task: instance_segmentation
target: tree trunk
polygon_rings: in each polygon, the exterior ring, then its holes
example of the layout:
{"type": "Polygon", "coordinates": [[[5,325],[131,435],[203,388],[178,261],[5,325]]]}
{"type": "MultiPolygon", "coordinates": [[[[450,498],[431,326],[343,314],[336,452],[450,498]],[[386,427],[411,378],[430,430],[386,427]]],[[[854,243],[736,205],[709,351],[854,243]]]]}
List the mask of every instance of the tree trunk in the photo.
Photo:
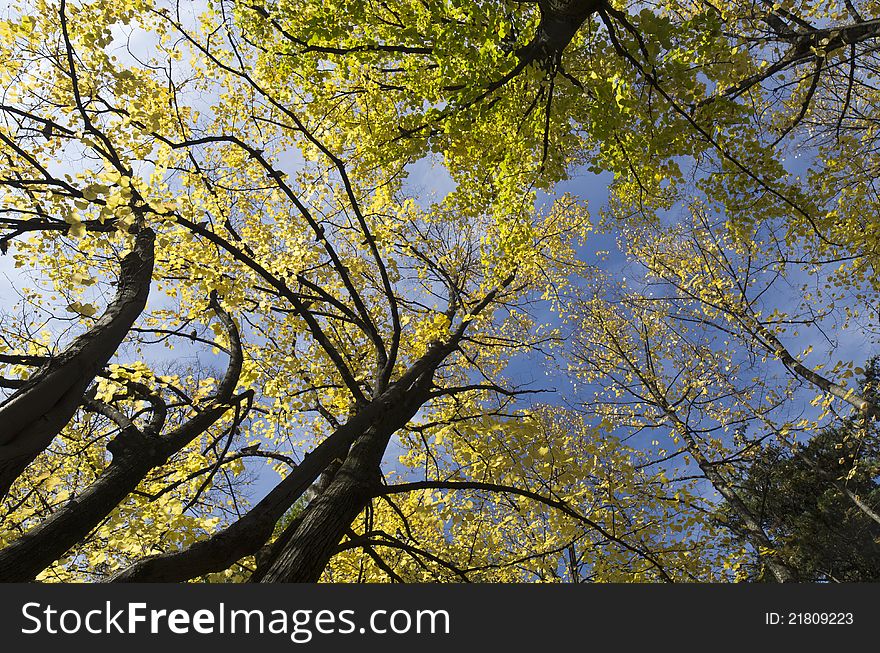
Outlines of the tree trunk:
{"type": "Polygon", "coordinates": [[[352,442],[363,432],[381,407],[377,405],[365,410],[329,436],[296,467],[272,491],[236,522],[203,541],[197,542],[186,549],[162,554],[143,559],[113,577],[111,582],[181,582],[206,574],[226,569],[240,559],[257,552],[272,535],[276,523],[334,460],[344,456],[352,442]]]}
{"type": "Polygon", "coordinates": [[[539,0],[538,4],[541,12],[541,19],[534,36],[528,44],[516,50],[515,54],[522,61],[528,63],[536,62],[547,65],[560,56],[583,24],[604,5],[605,0],[539,0]]]}
{"type": "Polygon", "coordinates": [[[335,473],[327,488],[310,503],[299,526],[281,549],[276,560],[269,565],[259,582],[317,582],[340,541],[350,528],[353,521],[369,503],[379,486],[381,478],[381,461],[391,437],[411,419],[427,399],[435,368],[434,364],[416,378],[405,393],[353,443],[343,463],[335,473]]]}
{"type": "Polygon", "coordinates": [[[344,453],[349,443],[350,432],[342,428],[328,438],[267,495],[242,517],[224,529],[201,541],[195,543],[185,549],[161,554],[143,559],[113,577],[110,582],[182,582],[210,573],[226,569],[242,558],[255,553],[271,537],[276,523],[333,460],[344,453]]]}
{"type": "MultiPolygon", "coordinates": [[[[654,393],[661,397],[660,404],[664,411],[671,420],[685,441],[687,449],[694,458],[698,466],[712,485],[728,503],[742,521],[745,536],[759,552],[763,549],[774,550],[775,546],[757,518],[744,502],[736,491],[711,461],[706,458],[700,448],[696,438],[690,428],[677,414],[660,393],[654,393]]],[[[781,583],[797,581],[796,570],[784,561],[775,557],[775,552],[771,552],[767,555],[762,555],[762,560],[777,581],[781,583]]]]}
{"type": "Polygon", "coordinates": [[[103,315],[90,330],[76,338],[64,352],[51,360],[0,406],[0,478],[0,497],[5,496],[13,482],[22,472],[49,444],[74,415],[95,375],[107,364],[144,308],[149,292],[154,260],[154,232],[146,228],[137,233],[134,249],[122,260],[119,284],[116,296],[103,315]]]}
{"type": "Polygon", "coordinates": [[[314,449],[287,477],[240,519],[217,533],[182,550],[162,554],[141,560],[112,578],[112,582],[181,582],[209,573],[226,569],[243,557],[256,554],[272,535],[277,521],[338,458],[345,457],[342,471],[359,442],[357,458],[351,461],[344,481],[337,475],[324,494],[334,489],[335,503],[328,498],[321,502],[322,509],[314,512],[311,503],[301,525],[317,533],[313,544],[295,532],[287,546],[281,548],[278,559],[266,572],[274,580],[284,581],[298,573],[280,559],[291,560],[291,564],[308,559],[312,578],[322,558],[325,562],[370,497],[362,495],[365,482],[373,491],[379,476],[379,462],[390,437],[410,420],[427,400],[435,369],[457,346],[464,328],[448,342],[437,342],[381,395],[365,406],[314,449]],[[330,514],[335,504],[349,517],[347,521],[330,514]],[[351,493],[349,501],[339,487],[344,482],[351,493]],[[304,552],[310,545],[315,547],[315,553],[304,552]]]}
{"type": "Polygon", "coordinates": [[[310,503],[304,518],[259,582],[317,582],[340,541],[358,515],[369,503],[380,483],[381,476],[380,467],[381,460],[391,435],[397,430],[394,426],[370,428],[354,445],[327,488],[310,503]]]}
{"type": "Polygon", "coordinates": [[[123,458],[118,462],[114,460],[96,481],[89,486],[83,494],[69,502],[45,521],[27,532],[0,551],[0,582],[31,582],[42,570],[61,557],[73,546],[84,538],[133,490],[153,466],[152,461],[143,456],[131,455],[123,458]]]}

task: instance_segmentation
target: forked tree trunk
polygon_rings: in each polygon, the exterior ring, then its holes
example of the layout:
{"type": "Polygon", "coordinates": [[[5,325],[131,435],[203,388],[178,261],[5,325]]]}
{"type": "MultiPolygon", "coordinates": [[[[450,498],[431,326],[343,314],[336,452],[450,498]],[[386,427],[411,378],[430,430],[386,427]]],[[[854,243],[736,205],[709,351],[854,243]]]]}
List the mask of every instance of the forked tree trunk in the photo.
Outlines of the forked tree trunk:
{"type": "Polygon", "coordinates": [[[518,49],[515,53],[520,60],[527,63],[551,61],[560,56],[583,24],[604,5],[605,0],[538,0],[541,18],[534,37],[528,44],[518,49]]]}
{"type": "MultiPolygon", "coordinates": [[[[457,346],[464,332],[464,326],[449,342],[436,342],[385,391],[338,428],[317,447],[280,483],[247,513],[228,527],[182,550],[162,554],[141,560],[112,578],[111,582],[179,582],[228,568],[243,557],[257,554],[271,536],[279,519],[325,471],[335,466],[337,459],[346,458],[326,490],[310,503],[287,543],[278,549],[269,546],[270,556],[278,555],[276,560],[261,560],[258,578],[264,582],[316,580],[358,514],[367,504],[380,478],[379,466],[390,437],[408,422],[429,399],[435,370],[457,346]]],[[[487,296],[472,314],[477,314],[494,298],[494,293],[487,296]]]]}
{"type": "Polygon", "coordinates": [[[392,435],[406,425],[424,403],[433,379],[433,366],[420,377],[407,394],[380,419],[373,424],[356,440],[326,489],[309,504],[298,527],[281,549],[275,561],[267,564],[267,570],[260,576],[260,582],[317,582],[340,542],[358,515],[369,503],[381,481],[381,461],[392,435]]]}
{"type": "Polygon", "coordinates": [[[339,543],[353,522],[373,497],[381,479],[380,464],[389,440],[395,429],[374,428],[369,429],[354,445],[327,488],[310,503],[302,521],[276,558],[259,582],[317,582],[339,543]]]}

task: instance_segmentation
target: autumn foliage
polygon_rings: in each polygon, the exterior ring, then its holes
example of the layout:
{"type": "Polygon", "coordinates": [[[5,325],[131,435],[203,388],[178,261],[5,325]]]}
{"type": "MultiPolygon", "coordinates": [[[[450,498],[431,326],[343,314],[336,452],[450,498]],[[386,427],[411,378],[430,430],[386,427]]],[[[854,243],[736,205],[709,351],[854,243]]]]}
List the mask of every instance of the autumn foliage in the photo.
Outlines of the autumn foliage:
{"type": "Polygon", "coordinates": [[[876,580],[877,493],[876,364],[880,239],[877,196],[880,5],[872,0],[752,2],[564,0],[239,1],[21,0],[0,16],[0,262],[7,271],[0,318],[0,581],[657,582],[836,579],[829,566],[848,545],[791,508],[793,488],[778,479],[796,468],[799,503],[827,500],[858,530],[859,572],[846,580],[876,580]],[[794,532],[822,532],[823,551],[805,554],[794,532]],[[837,463],[825,445],[830,433],[840,435],[837,463]]]}

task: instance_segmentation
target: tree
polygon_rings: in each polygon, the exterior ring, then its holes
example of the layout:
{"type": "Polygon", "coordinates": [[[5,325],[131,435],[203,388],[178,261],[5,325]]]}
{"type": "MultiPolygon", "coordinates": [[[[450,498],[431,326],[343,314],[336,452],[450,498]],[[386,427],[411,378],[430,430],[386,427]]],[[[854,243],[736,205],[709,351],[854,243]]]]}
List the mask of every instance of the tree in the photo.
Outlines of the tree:
{"type": "MultiPolygon", "coordinates": [[[[652,542],[646,523],[663,505],[632,498],[650,491],[653,482],[612,449],[584,469],[564,449],[589,438],[590,428],[565,434],[512,402],[528,390],[504,381],[505,361],[552,340],[552,334],[534,336],[528,306],[565,286],[577,264],[570,246],[589,229],[583,206],[565,197],[545,211],[490,190],[465,189],[424,207],[407,197],[400,176],[360,170],[357,176],[283,100],[284,88],[266,90],[250,73],[247,45],[212,46],[209,24],[187,28],[147,3],[40,4],[3,23],[6,90],[3,239],[19,265],[45,269],[42,288],[28,292],[4,342],[5,384],[22,387],[2,405],[39,423],[41,406],[19,407],[21,394],[35,387],[46,401],[41,380],[88,340],[102,343],[101,355],[91,354],[66,422],[32,440],[32,463],[9,472],[0,567],[3,580],[58,579],[184,580],[218,573],[267,581],[318,580],[345,537],[344,551],[365,550],[387,572],[377,547],[402,550],[422,568],[439,567],[461,579],[502,569],[511,578],[555,573],[564,554],[570,572],[652,578],[695,573],[675,545],[652,542]],[[395,507],[393,495],[413,493],[408,511],[419,510],[431,489],[456,497],[451,519],[468,511],[468,491],[497,502],[497,511],[468,526],[482,538],[510,538],[508,551],[468,565],[422,549],[387,526],[379,540],[373,528],[354,534],[353,521],[378,500],[395,507]],[[393,436],[426,449],[436,468],[421,482],[383,487],[380,466],[393,436]],[[276,460],[284,479],[249,509],[239,504],[235,476],[253,456],[276,460]],[[155,349],[181,342],[226,353],[226,372],[216,377],[203,362],[182,370],[155,349]],[[500,446],[490,462],[439,461],[432,450],[451,429],[471,451],[500,446]],[[154,59],[113,55],[113,32],[123,24],[151,42],[154,59]],[[543,517],[518,534],[528,515],[559,511],[567,526],[556,533],[543,517]],[[557,462],[527,434],[555,428],[557,462]],[[311,487],[308,507],[279,530],[276,525],[311,487]],[[633,476],[626,492],[609,494],[608,474],[633,476]],[[119,293],[97,321],[102,294],[115,284],[119,293]],[[146,273],[158,298],[144,307],[146,273]],[[284,161],[288,149],[302,152],[300,162],[284,161]],[[122,301],[128,310],[125,322],[114,317],[122,301]],[[113,341],[101,330],[110,323],[118,337],[113,341]],[[140,284],[128,281],[136,260],[140,284]],[[505,460],[503,447],[523,452],[505,460]]],[[[425,534],[442,541],[444,531],[435,514],[425,534]]],[[[384,520],[410,519],[398,506],[384,520]]]]}
{"type": "MultiPolygon", "coordinates": [[[[803,331],[821,336],[848,330],[850,321],[859,319],[859,305],[847,303],[841,312],[833,304],[854,296],[871,305],[876,297],[875,279],[865,279],[853,289],[859,277],[838,276],[845,266],[795,258],[802,254],[778,239],[779,227],[768,220],[750,242],[741,241],[722,218],[713,219],[696,203],[688,220],[671,229],[647,227],[628,231],[623,238],[634,262],[633,281],[600,279],[571,298],[573,368],[578,377],[598,388],[584,410],[609,426],[637,434],[650,431],[658,462],[677,461],[674,476],[685,479],[700,477],[723,499],[727,521],[739,540],[760,556],[759,567],[781,583],[799,579],[799,563],[779,554],[781,525],[764,515],[765,503],[749,474],[763,470],[782,452],[795,452],[794,467],[822,450],[841,420],[872,430],[878,410],[870,380],[862,389],[849,386],[847,380],[865,371],[841,360],[826,373],[826,363],[807,363],[814,344],[794,353],[785,341],[797,341],[803,331]],[[803,287],[790,291],[803,268],[810,272],[803,287]],[[799,454],[798,437],[808,440],[807,453],[799,454]]],[[[861,466],[872,469],[870,445],[843,457],[832,471],[811,480],[827,484],[864,473],[861,466]]],[[[830,486],[860,519],[878,525],[876,505],[843,482],[830,486]]],[[[779,519],[796,519],[797,500],[779,508],[779,519]]],[[[828,356],[833,355],[836,343],[829,341],[828,356]]]]}
{"type": "Polygon", "coordinates": [[[122,259],[117,295],[99,320],[90,329],[75,340],[59,355],[41,358],[25,355],[6,355],[3,362],[38,367],[26,380],[11,385],[17,389],[0,408],[0,417],[7,426],[3,438],[2,462],[0,466],[0,494],[5,494],[12,483],[68,422],[83,400],[83,396],[100,368],[107,364],[146,303],[153,263],[153,232],[146,227],[138,232],[134,248],[122,259]]]}
{"type": "MultiPolygon", "coordinates": [[[[737,487],[761,441],[821,430],[829,414],[789,419],[809,394],[828,412],[847,406],[869,421],[877,418],[876,403],[846,386],[847,363],[824,372],[784,345],[792,325],[848,327],[877,296],[874,187],[874,3],[658,2],[651,7],[614,1],[316,3],[306,0],[263,3],[218,0],[197,16],[186,3],[32,1],[13,8],[0,26],[4,203],[0,245],[35,281],[3,324],[1,384],[12,391],[0,407],[15,429],[0,436],[0,485],[4,504],[0,574],[3,579],[228,580],[700,580],[741,578],[750,550],[773,551],[773,535],[737,487]],[[558,183],[583,166],[612,180],[600,225],[620,232],[623,251],[644,270],[635,289],[583,262],[585,237],[594,227],[579,199],[556,193],[558,183]],[[563,396],[581,412],[563,409],[551,388],[513,382],[518,362],[556,356],[598,397],[563,396]],[[765,290],[804,274],[829,286],[796,307],[764,312],[765,290]],[[439,198],[417,197],[407,179],[411,164],[438,156],[455,187],[439,198]],[[255,472],[254,460],[270,461],[281,479],[263,498],[247,506],[241,491],[255,472]],[[719,526],[715,500],[703,497],[707,480],[735,510],[747,533],[747,545],[719,526]],[[671,428],[675,452],[627,446],[631,436],[671,428]],[[783,158],[791,146],[811,146],[809,170],[790,173],[783,158]],[[668,211],[684,212],[683,228],[665,229],[668,211]],[[393,451],[403,460],[395,478],[388,463],[393,451]]],[[[771,557],[766,563],[780,581],[796,577],[788,563],[771,557]]]]}
{"type": "Polygon", "coordinates": [[[792,232],[818,239],[817,247],[876,251],[876,230],[859,215],[874,195],[870,185],[874,170],[875,44],[879,35],[874,3],[846,0],[819,4],[806,2],[656,2],[650,6],[620,1],[438,3],[411,1],[381,4],[354,1],[338,6],[299,1],[278,3],[225,2],[225,13],[261,51],[258,75],[274,87],[292,85],[292,100],[336,137],[332,142],[369,166],[405,163],[428,152],[437,153],[460,184],[490,179],[500,187],[547,186],[565,177],[575,165],[613,172],[612,195],[624,211],[651,213],[674,205],[693,161],[703,173],[700,186],[738,222],[752,223],[757,212],[785,216],[792,232]],[[811,152],[810,172],[798,179],[787,173],[783,158],[795,147],[811,152]]]}
{"type": "MultiPolygon", "coordinates": [[[[851,582],[877,581],[878,575],[878,523],[866,515],[838,485],[845,479],[845,488],[869,506],[878,505],[877,485],[872,478],[859,474],[847,479],[845,475],[853,465],[853,458],[858,458],[862,469],[873,462],[864,452],[848,446],[839,432],[819,434],[796,456],[775,448],[763,450],[752,466],[743,484],[747,500],[755,506],[777,545],[773,555],[790,559],[800,581],[851,582]]],[[[753,574],[760,580],[763,566],[758,559],[753,574]]]]}
{"type": "MultiPolygon", "coordinates": [[[[777,544],[775,555],[790,560],[801,581],[850,582],[876,581],[880,576],[880,521],[870,514],[880,503],[880,488],[877,484],[878,468],[876,426],[870,422],[867,432],[862,421],[847,420],[841,426],[829,428],[813,437],[806,445],[791,450],[772,445],[765,448],[755,457],[742,484],[744,498],[758,514],[777,544]]],[[[877,360],[873,359],[866,367],[863,386],[873,387],[876,393],[877,360]]],[[[758,556],[752,574],[760,579],[764,568],[758,556]]]]}

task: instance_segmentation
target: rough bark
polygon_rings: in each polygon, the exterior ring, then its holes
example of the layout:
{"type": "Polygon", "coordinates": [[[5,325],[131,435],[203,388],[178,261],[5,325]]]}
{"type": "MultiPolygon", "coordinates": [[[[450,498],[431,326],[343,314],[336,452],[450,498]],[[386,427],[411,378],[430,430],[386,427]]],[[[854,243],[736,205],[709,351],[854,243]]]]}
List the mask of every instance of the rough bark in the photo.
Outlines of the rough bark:
{"type": "Polygon", "coordinates": [[[117,294],[102,316],[90,330],[76,338],[62,354],[50,360],[0,406],[0,422],[3,426],[0,432],[0,497],[5,495],[14,481],[38,454],[44,450],[74,415],[95,375],[107,364],[144,308],[149,293],[154,257],[154,233],[149,229],[142,229],[135,238],[135,247],[122,261],[117,294]]]}
{"type": "Polygon", "coordinates": [[[226,569],[242,558],[255,553],[271,537],[276,523],[334,459],[344,454],[357,432],[354,427],[358,424],[350,422],[335,432],[312,452],[280,483],[248,512],[234,523],[203,541],[197,542],[186,549],[145,558],[113,577],[111,582],[181,582],[210,573],[226,569]]]}
{"type": "Polygon", "coordinates": [[[302,522],[259,582],[317,582],[338,544],[357,516],[367,505],[379,484],[380,475],[379,465],[388,437],[377,428],[372,428],[354,446],[328,489],[315,499],[302,522]]]}
{"type": "Polygon", "coordinates": [[[425,400],[428,382],[423,380],[416,389],[379,422],[369,428],[354,444],[327,488],[310,503],[302,521],[262,577],[259,582],[317,582],[339,543],[359,513],[367,506],[379,487],[381,478],[380,464],[391,436],[411,419],[425,400]]]}
{"type": "Polygon", "coordinates": [[[303,499],[307,501],[306,507],[293,519],[287,525],[274,541],[266,544],[255,555],[256,568],[247,581],[251,583],[262,582],[268,569],[272,566],[297,530],[311,507],[315,505],[314,499],[322,494],[327,490],[339,469],[345,456],[334,460],[321,474],[317,481],[303,494],[303,499]]]}
{"type": "Polygon", "coordinates": [[[560,56],[583,24],[605,4],[605,0],[538,0],[541,17],[535,35],[528,44],[516,50],[515,54],[520,60],[528,63],[535,62],[551,62],[560,56]]]}

